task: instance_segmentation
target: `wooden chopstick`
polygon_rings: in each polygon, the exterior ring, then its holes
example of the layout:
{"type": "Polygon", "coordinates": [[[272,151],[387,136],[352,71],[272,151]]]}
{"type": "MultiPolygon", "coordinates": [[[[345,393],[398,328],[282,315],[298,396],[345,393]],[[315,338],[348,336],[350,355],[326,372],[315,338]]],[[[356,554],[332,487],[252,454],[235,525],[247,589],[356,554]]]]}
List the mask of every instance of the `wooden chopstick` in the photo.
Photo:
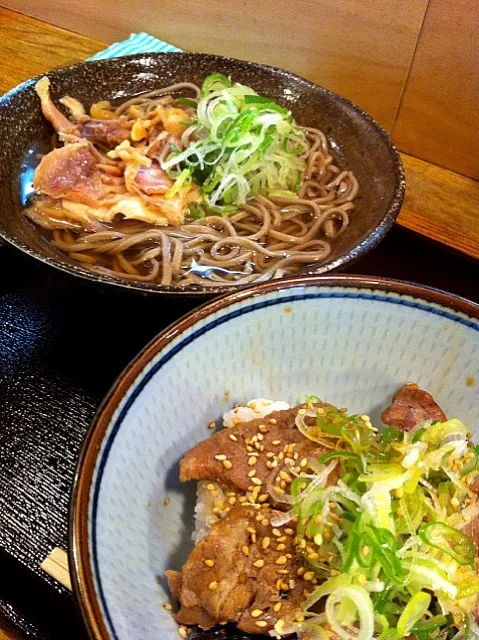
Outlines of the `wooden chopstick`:
{"type": "Polygon", "coordinates": [[[62,549],[57,547],[53,549],[44,561],[40,565],[44,571],[71,591],[72,589],[69,571],[67,553],[62,549]]]}

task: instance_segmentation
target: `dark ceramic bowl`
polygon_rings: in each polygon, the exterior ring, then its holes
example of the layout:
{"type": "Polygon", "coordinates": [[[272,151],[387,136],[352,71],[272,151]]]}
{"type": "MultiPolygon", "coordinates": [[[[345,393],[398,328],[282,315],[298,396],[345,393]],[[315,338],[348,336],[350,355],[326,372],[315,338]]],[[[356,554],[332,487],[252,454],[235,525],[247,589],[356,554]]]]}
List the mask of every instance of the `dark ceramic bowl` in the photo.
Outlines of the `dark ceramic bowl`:
{"type": "MultiPolygon", "coordinates": [[[[342,267],[368,252],[386,235],[398,214],[404,197],[405,181],[400,157],[387,133],[367,114],[345,99],[294,74],[268,66],[205,54],[178,53],[158,54],[151,53],[85,63],[51,72],[52,97],[56,101],[65,94],[75,97],[87,106],[102,99],[122,99],[175,82],[187,81],[199,83],[208,74],[217,71],[230,75],[234,80],[251,86],[258,92],[290,108],[298,123],[319,128],[328,136],[331,146],[341,165],[347,165],[355,174],[361,186],[353,221],[342,236],[333,244],[333,251],[327,261],[314,268],[305,268],[302,273],[319,274],[342,267]]],[[[50,149],[52,130],[50,124],[43,118],[34,88],[35,78],[13,89],[0,99],[0,236],[32,256],[63,270],[98,283],[105,283],[146,292],[197,295],[225,293],[225,288],[198,289],[161,286],[149,283],[136,283],[91,272],[62,254],[40,236],[38,231],[22,214],[24,195],[32,178],[36,153],[50,149]]],[[[233,285],[229,290],[240,288],[233,285]]]]}

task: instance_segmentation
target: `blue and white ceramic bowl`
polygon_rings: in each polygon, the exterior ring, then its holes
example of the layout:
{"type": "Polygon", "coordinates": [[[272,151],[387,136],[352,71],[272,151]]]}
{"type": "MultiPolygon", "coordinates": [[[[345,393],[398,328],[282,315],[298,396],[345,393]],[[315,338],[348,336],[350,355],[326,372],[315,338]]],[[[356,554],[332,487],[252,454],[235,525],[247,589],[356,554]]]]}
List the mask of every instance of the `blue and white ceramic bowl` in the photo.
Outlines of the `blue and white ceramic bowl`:
{"type": "Polygon", "coordinates": [[[234,403],[260,397],[285,400],[293,404],[310,393],[378,420],[380,411],[400,385],[412,380],[431,392],[449,416],[458,416],[479,435],[479,305],[431,289],[393,281],[339,275],[269,283],[215,300],[179,321],[156,338],[124,372],[105,401],[88,436],[79,465],[72,505],[71,564],[74,587],[92,637],[98,640],[177,640],[179,631],[170,613],[161,606],[169,599],[162,576],[167,568],[179,569],[192,546],[195,487],[179,485],[178,461],[189,448],[212,433],[206,428],[234,403]]]}

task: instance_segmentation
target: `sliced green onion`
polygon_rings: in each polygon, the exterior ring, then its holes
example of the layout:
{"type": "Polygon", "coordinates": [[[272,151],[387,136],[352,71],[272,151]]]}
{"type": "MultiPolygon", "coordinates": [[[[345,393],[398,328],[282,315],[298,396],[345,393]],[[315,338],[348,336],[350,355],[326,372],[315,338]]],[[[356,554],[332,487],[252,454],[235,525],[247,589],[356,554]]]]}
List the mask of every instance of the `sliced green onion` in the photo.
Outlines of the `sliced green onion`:
{"type": "Polygon", "coordinates": [[[182,187],[188,186],[191,180],[191,171],[188,169],[184,169],[176,180],[173,185],[165,194],[165,198],[169,199],[176,195],[182,187]]]}
{"type": "Polygon", "coordinates": [[[391,442],[399,440],[401,436],[401,432],[397,428],[393,427],[384,427],[381,433],[381,442],[384,444],[390,444],[391,442]]]}
{"type": "Polygon", "coordinates": [[[389,628],[384,631],[378,636],[377,640],[400,640],[401,638],[396,628],[389,628]]]}
{"type": "Polygon", "coordinates": [[[305,610],[309,609],[317,603],[323,597],[330,594],[337,589],[351,585],[351,579],[347,575],[343,574],[344,575],[337,576],[330,578],[317,587],[307,599],[304,606],[305,610]]]}
{"type": "Polygon", "coordinates": [[[355,586],[346,586],[338,588],[331,593],[327,599],[325,608],[327,620],[333,631],[343,638],[362,640],[371,640],[374,633],[374,612],[372,602],[366,590],[361,587],[355,586]],[[344,603],[350,601],[356,610],[360,628],[354,629],[354,635],[344,628],[337,616],[335,608],[338,603],[344,603]]]}
{"type": "Polygon", "coordinates": [[[438,615],[432,617],[427,620],[422,620],[416,623],[410,630],[411,634],[416,637],[417,640],[430,640],[435,632],[442,627],[448,624],[448,620],[446,616],[442,615],[438,615]]]}
{"type": "Polygon", "coordinates": [[[461,476],[463,477],[477,470],[479,466],[479,445],[476,445],[472,451],[474,453],[474,457],[472,459],[468,464],[464,465],[461,471],[461,476]]]}
{"type": "Polygon", "coordinates": [[[227,76],[221,73],[214,73],[207,76],[204,80],[201,86],[201,95],[204,96],[211,92],[231,87],[232,85],[231,81],[227,77],[227,76]]]}
{"type": "Polygon", "coordinates": [[[316,429],[334,437],[341,438],[346,441],[354,453],[359,454],[364,451],[369,449],[374,439],[374,432],[367,428],[363,420],[358,416],[354,415],[350,416],[334,407],[324,407],[321,412],[318,411],[316,417],[316,429]]]}
{"type": "Polygon", "coordinates": [[[394,588],[390,588],[382,591],[374,595],[374,607],[375,611],[382,614],[386,609],[387,606],[393,598],[397,596],[397,592],[394,588]]]}
{"type": "Polygon", "coordinates": [[[413,443],[420,441],[423,435],[426,431],[426,427],[422,427],[415,432],[411,441],[413,443]]]}
{"type": "Polygon", "coordinates": [[[469,565],[473,564],[476,553],[476,548],[472,540],[460,531],[443,523],[435,522],[422,524],[419,530],[419,537],[427,544],[438,549],[452,558],[461,565],[469,565]]]}
{"type": "Polygon", "coordinates": [[[459,436],[465,439],[467,436],[468,430],[458,419],[452,419],[445,422],[436,424],[431,424],[424,434],[423,440],[427,441],[432,444],[438,445],[448,437],[454,435],[459,436]]]}
{"type": "Polygon", "coordinates": [[[419,588],[424,588],[432,590],[436,592],[442,592],[451,598],[455,598],[458,592],[457,587],[449,581],[445,572],[438,569],[432,564],[425,560],[410,560],[408,559],[403,562],[404,569],[409,571],[409,579],[411,584],[415,586],[419,584],[419,588]]]}
{"type": "Polygon", "coordinates": [[[319,411],[316,415],[316,427],[322,431],[328,434],[340,437],[342,436],[342,416],[338,416],[339,412],[336,408],[328,408],[320,414],[319,411]]]}
{"type": "Polygon", "coordinates": [[[256,95],[245,95],[245,105],[262,105],[277,112],[284,114],[289,114],[289,110],[273,102],[272,100],[262,96],[256,95]]]}
{"type": "Polygon", "coordinates": [[[408,635],[413,627],[423,616],[429,608],[431,601],[431,594],[420,591],[412,596],[400,617],[397,626],[397,631],[401,637],[408,635]]]}
{"type": "Polygon", "coordinates": [[[298,199],[298,194],[293,191],[281,190],[274,190],[269,192],[269,197],[274,198],[279,198],[298,199]]]}
{"type": "MultiPolygon", "coordinates": [[[[183,105],[197,109],[198,102],[195,100],[183,97],[180,97],[175,100],[177,104],[183,105]]],[[[190,123],[192,122],[185,123],[189,125],[192,124],[190,123]]]]}
{"type": "Polygon", "coordinates": [[[333,452],[329,452],[325,454],[318,458],[318,462],[324,464],[328,461],[333,458],[338,458],[349,459],[353,461],[361,463],[361,459],[360,456],[354,453],[346,451],[337,451],[333,452]]]}
{"type": "Polygon", "coordinates": [[[362,539],[366,545],[372,548],[375,559],[380,565],[389,583],[398,585],[402,584],[403,578],[403,569],[399,560],[396,554],[397,550],[397,544],[394,535],[386,529],[378,528],[371,524],[368,529],[362,534],[362,539]]]}
{"type": "Polygon", "coordinates": [[[382,464],[372,464],[368,465],[368,473],[360,475],[358,479],[362,482],[370,483],[379,482],[383,482],[397,478],[404,475],[404,470],[401,465],[393,463],[384,463],[382,464]]]}
{"type": "Polygon", "coordinates": [[[238,209],[234,205],[216,206],[208,203],[205,205],[208,212],[216,213],[222,215],[232,213],[236,211],[238,209]]]}
{"type": "Polygon", "coordinates": [[[215,73],[204,79],[201,89],[201,96],[196,106],[197,119],[194,128],[195,139],[181,152],[176,147],[161,163],[162,168],[172,177],[178,178],[182,169],[189,169],[193,180],[200,187],[204,205],[212,211],[224,215],[234,212],[248,200],[258,194],[280,193],[294,199],[306,165],[301,149],[307,148],[307,141],[304,131],[295,124],[288,110],[255,93],[251,88],[238,84],[233,85],[224,74],[215,73]]]}
{"type": "Polygon", "coordinates": [[[194,203],[190,203],[188,206],[189,211],[191,215],[194,219],[200,219],[206,217],[206,213],[204,209],[194,203]]]}
{"type": "Polygon", "coordinates": [[[367,534],[363,532],[359,539],[359,544],[356,557],[357,561],[360,566],[364,568],[368,568],[372,567],[376,559],[372,549],[369,549],[367,544],[368,540],[367,534]],[[364,551],[365,546],[369,550],[364,551]]]}
{"type": "Polygon", "coordinates": [[[479,470],[479,448],[468,448],[466,427],[456,419],[432,424],[425,422],[410,435],[393,429],[377,434],[357,416],[349,416],[333,407],[325,407],[315,413],[311,401],[308,413],[295,423],[305,436],[336,450],[325,453],[309,465],[315,475],[295,478],[291,487],[298,523],[297,529],[298,539],[322,535],[321,550],[328,558],[311,564],[320,580],[330,571],[340,571],[341,575],[320,585],[306,604],[306,611],[323,596],[329,596],[326,601],[326,616],[331,631],[340,638],[352,640],[360,636],[364,624],[354,600],[346,596],[347,590],[359,587],[367,593],[372,606],[375,637],[385,640],[401,640],[410,635],[419,640],[442,639],[453,637],[472,638],[471,620],[479,592],[479,577],[475,570],[477,551],[471,539],[455,526],[463,522],[454,498],[461,500],[470,495],[469,475],[479,470]],[[314,485],[317,475],[324,472],[323,464],[340,461],[341,476],[334,487],[314,485]],[[330,522],[331,502],[336,502],[335,513],[341,520],[330,522]],[[316,415],[316,423],[312,426],[304,421],[316,415]],[[451,462],[456,459],[464,463],[461,469],[451,462]],[[467,452],[472,459],[465,464],[463,457],[467,452]],[[299,488],[304,481],[308,486],[302,493],[299,488]],[[329,537],[324,536],[325,527],[329,527],[329,537]]]}

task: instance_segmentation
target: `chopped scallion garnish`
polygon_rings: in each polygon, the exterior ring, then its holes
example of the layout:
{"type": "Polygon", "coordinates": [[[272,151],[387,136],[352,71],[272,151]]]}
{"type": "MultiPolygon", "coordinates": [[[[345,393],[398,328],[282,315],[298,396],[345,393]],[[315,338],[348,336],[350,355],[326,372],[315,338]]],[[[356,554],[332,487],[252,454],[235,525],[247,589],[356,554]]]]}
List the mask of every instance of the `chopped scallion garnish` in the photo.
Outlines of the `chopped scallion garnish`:
{"type": "Polygon", "coordinates": [[[309,470],[291,483],[292,508],[298,522],[297,531],[299,543],[305,542],[305,561],[316,573],[318,585],[305,604],[305,631],[313,629],[327,633],[331,629],[340,638],[400,640],[411,635],[418,640],[455,637],[476,638],[471,615],[478,603],[479,577],[476,572],[477,550],[473,542],[462,529],[471,517],[477,517],[477,500],[471,489],[473,474],[479,472],[479,447],[472,448],[468,439],[468,429],[458,420],[420,424],[410,434],[388,427],[378,434],[367,416],[351,416],[334,407],[322,404],[316,396],[308,396],[308,409],[296,417],[296,424],[304,436],[331,449],[315,460],[308,460],[309,470]],[[327,487],[325,471],[333,463],[339,471],[339,480],[327,487]],[[318,616],[312,609],[323,598],[325,613],[318,616]],[[313,544],[317,554],[310,554],[313,544]]]}
{"type": "Polygon", "coordinates": [[[240,84],[233,84],[224,74],[215,73],[206,77],[201,87],[201,94],[198,102],[184,98],[177,100],[181,104],[196,108],[196,119],[188,128],[188,143],[183,151],[170,144],[172,151],[161,164],[163,169],[171,176],[177,179],[182,170],[189,170],[192,178],[200,188],[203,204],[214,213],[227,214],[234,212],[249,199],[258,194],[267,195],[281,194],[285,197],[296,197],[305,167],[304,153],[308,149],[305,133],[294,121],[289,110],[262,96],[257,95],[253,89],[240,84]]]}

